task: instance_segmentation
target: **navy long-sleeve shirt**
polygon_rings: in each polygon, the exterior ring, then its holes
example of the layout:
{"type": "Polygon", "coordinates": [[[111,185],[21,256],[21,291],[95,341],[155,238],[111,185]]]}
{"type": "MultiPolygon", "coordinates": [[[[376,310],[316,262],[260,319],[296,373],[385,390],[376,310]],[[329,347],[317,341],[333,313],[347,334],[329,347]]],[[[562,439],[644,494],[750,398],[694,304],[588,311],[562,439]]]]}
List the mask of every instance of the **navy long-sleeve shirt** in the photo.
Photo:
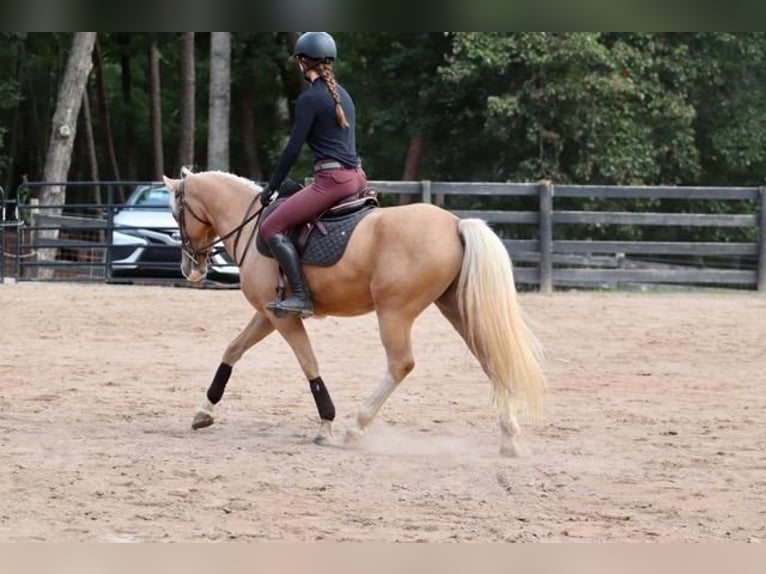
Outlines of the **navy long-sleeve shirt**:
{"type": "Polygon", "coordinates": [[[350,126],[342,129],[338,124],[335,111],[335,103],[324,80],[320,78],[314,81],[310,87],[299,96],[296,104],[294,122],[289,140],[281,154],[269,182],[269,188],[273,190],[278,189],[297,159],[304,143],[308,144],[315,157],[315,161],[328,160],[335,160],[349,168],[357,167],[359,163],[355,140],[355,105],[347,91],[340,85],[336,83],[342,109],[350,126]]]}

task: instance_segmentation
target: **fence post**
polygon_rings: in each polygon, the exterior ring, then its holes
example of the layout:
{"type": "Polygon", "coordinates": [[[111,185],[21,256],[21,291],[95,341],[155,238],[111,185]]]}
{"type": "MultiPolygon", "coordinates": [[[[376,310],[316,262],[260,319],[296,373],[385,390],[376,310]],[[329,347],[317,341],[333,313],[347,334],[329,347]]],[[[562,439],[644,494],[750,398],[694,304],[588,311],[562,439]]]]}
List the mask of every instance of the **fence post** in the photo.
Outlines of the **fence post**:
{"type": "Polygon", "coordinates": [[[759,209],[760,214],[759,221],[759,260],[758,267],[757,288],[759,292],[766,293],[766,187],[759,187],[760,202],[759,209]]]}
{"type": "MultiPolygon", "coordinates": [[[[21,276],[21,245],[23,238],[22,234],[24,231],[21,226],[19,226],[16,237],[15,255],[14,274],[14,278],[18,281],[21,276]]],[[[24,216],[21,203],[22,199],[21,191],[22,187],[20,186],[16,192],[16,207],[18,219],[24,221],[24,216]]]]}
{"type": "Polygon", "coordinates": [[[540,251],[539,270],[539,284],[540,292],[546,294],[552,293],[553,288],[553,273],[552,262],[553,240],[553,226],[552,222],[553,208],[553,185],[550,180],[540,181],[539,192],[539,247],[540,251]]]}
{"type": "Polygon", "coordinates": [[[0,284],[4,283],[6,254],[5,247],[5,228],[6,224],[4,191],[1,185],[0,188],[0,284]]]}
{"type": "Polygon", "coordinates": [[[431,182],[432,181],[428,180],[421,181],[422,197],[422,202],[430,204],[432,200],[431,191],[431,182]]]}

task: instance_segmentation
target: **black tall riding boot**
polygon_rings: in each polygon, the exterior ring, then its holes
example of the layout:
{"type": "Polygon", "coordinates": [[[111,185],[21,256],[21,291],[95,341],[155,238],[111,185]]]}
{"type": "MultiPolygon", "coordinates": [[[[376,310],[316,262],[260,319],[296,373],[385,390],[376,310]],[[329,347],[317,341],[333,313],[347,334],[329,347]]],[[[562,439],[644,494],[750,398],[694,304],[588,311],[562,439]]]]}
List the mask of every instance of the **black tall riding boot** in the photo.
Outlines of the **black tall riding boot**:
{"type": "Polygon", "coordinates": [[[283,234],[277,234],[268,241],[269,248],[286,275],[292,293],[290,297],[281,301],[275,301],[265,306],[276,313],[283,312],[299,313],[303,317],[310,317],[313,313],[313,305],[309,291],[304,278],[299,256],[291,240],[283,234]]]}

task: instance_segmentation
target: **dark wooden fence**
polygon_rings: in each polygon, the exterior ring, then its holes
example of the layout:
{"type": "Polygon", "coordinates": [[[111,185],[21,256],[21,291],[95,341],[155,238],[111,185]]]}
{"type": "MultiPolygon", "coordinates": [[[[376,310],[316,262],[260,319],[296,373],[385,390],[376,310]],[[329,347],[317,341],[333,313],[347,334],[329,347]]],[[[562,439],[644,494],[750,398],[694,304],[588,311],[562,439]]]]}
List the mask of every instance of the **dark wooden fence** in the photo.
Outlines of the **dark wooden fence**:
{"type": "Polygon", "coordinates": [[[516,282],[537,285],[543,293],[565,286],[600,287],[618,287],[630,284],[685,284],[751,288],[766,292],[766,187],[680,187],[556,185],[550,182],[521,183],[372,182],[381,192],[407,195],[443,205],[461,217],[482,218],[496,228],[506,225],[532,228],[529,237],[503,240],[516,266],[516,282]],[[575,240],[563,238],[563,227],[572,225],[600,226],[608,236],[609,227],[626,226],[744,228],[754,240],[739,242],[711,241],[646,241],[605,238],[595,240],[588,238],[575,240]],[[625,199],[670,200],[684,203],[683,212],[663,212],[566,209],[557,207],[564,200],[576,205],[578,199],[594,202],[625,199]],[[458,196],[518,197],[534,199],[534,207],[524,211],[500,210],[452,209],[450,198],[458,196]],[[741,209],[744,213],[710,212],[710,208],[725,203],[741,209]],[[701,209],[704,204],[709,208],[704,212],[690,212],[692,208],[701,209]],[[678,256],[679,261],[667,263],[669,256],[678,256]],[[715,259],[719,266],[711,266],[710,259],[715,259]]]}
{"type": "Polygon", "coordinates": [[[0,185],[0,283],[4,282],[5,274],[6,258],[5,245],[6,247],[5,229],[8,224],[5,222],[7,221],[5,211],[6,206],[4,190],[0,185]]]}
{"type": "MultiPolygon", "coordinates": [[[[640,284],[708,285],[753,289],[766,293],[766,187],[673,187],[556,185],[550,182],[530,183],[480,183],[371,181],[386,204],[416,201],[439,204],[461,216],[485,219],[500,235],[515,265],[515,276],[518,283],[539,287],[542,292],[549,292],[558,287],[617,288],[640,284]],[[683,229],[681,236],[690,236],[689,230],[704,228],[740,228],[744,241],[723,240],[645,240],[627,239],[616,230],[634,229],[646,226],[662,229],[683,229]],[[654,206],[666,200],[675,203],[672,211],[648,211],[644,208],[623,210],[615,205],[631,200],[644,200],[654,206]],[[471,202],[496,203],[504,197],[518,201],[524,208],[472,209],[471,202]],[[590,237],[587,230],[599,230],[590,237]]],[[[88,267],[91,263],[79,261],[79,268],[88,267]]],[[[96,278],[105,276],[91,271],[89,277],[96,278]]],[[[104,266],[104,259],[91,265],[104,266]]],[[[30,209],[20,205],[21,212],[30,209]]],[[[110,226],[100,223],[108,231],[110,226]]]]}

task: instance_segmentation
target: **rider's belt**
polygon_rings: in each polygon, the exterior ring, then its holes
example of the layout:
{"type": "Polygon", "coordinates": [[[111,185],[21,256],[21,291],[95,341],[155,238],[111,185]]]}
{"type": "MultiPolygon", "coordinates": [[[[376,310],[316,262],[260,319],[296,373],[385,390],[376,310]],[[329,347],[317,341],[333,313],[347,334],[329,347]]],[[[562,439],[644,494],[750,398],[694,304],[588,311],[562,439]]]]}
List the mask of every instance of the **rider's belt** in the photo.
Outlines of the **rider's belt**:
{"type": "Polygon", "coordinates": [[[340,162],[336,161],[329,160],[331,161],[321,161],[314,164],[314,172],[326,170],[331,169],[344,169],[347,167],[340,162]]]}

